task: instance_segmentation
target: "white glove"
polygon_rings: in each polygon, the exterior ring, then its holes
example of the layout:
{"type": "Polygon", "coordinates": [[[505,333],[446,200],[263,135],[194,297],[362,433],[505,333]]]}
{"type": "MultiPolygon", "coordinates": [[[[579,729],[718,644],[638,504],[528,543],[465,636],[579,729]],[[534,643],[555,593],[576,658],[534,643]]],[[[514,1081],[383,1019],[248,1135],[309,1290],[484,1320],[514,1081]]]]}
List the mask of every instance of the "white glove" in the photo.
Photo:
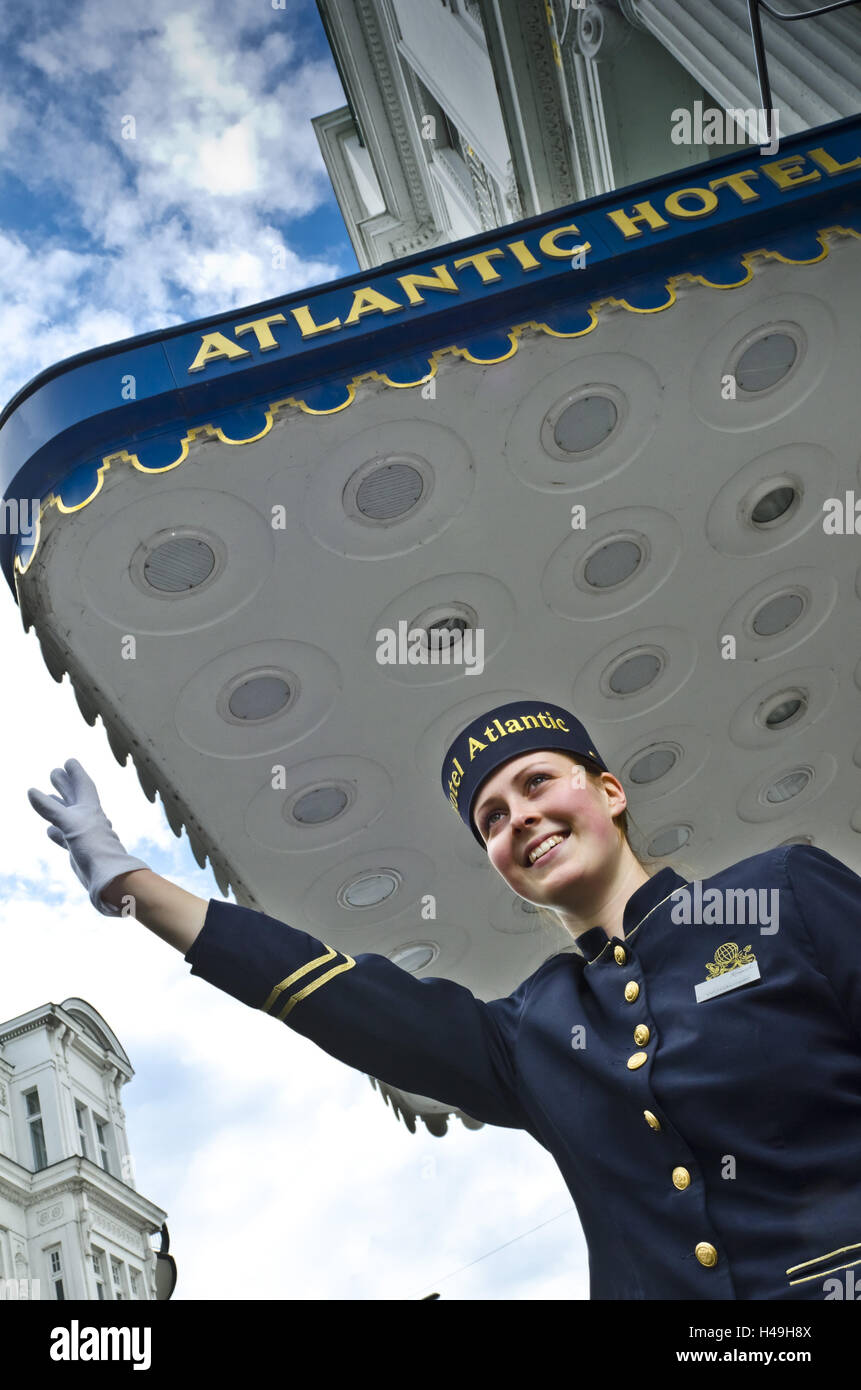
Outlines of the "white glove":
{"type": "Polygon", "coordinates": [[[33,788],[28,789],[28,799],[35,810],[52,823],[47,830],[48,837],[55,843],[68,850],[74,871],[88,893],[93,906],[103,915],[120,916],[120,909],[103,902],[100,894],[119,875],[150,866],[126,852],[100,804],[95,784],[76,759],[68,759],[63,768],[55,768],[50,775],[51,781],[64,800],[33,788]]]}

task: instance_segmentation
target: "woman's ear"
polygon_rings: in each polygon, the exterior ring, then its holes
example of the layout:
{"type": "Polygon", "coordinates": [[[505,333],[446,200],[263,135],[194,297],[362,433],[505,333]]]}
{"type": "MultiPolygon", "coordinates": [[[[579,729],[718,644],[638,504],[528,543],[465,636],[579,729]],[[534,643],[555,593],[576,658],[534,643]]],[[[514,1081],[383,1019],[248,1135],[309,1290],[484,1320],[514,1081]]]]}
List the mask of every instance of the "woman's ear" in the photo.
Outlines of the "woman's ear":
{"type": "Polygon", "coordinates": [[[614,816],[627,809],[627,798],[625,790],[618,778],[612,773],[601,771],[601,784],[609,799],[611,811],[614,816]]]}

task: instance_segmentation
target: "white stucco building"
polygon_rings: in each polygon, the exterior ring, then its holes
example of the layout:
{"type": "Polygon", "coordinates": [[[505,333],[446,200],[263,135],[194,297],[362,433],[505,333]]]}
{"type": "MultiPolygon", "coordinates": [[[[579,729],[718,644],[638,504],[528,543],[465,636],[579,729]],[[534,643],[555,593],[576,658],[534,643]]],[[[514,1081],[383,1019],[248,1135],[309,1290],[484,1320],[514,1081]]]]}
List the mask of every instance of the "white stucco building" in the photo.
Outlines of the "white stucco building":
{"type": "Polygon", "coordinates": [[[167,1213],[136,1191],[120,1090],[134,1075],[129,1058],[104,1019],[84,1000],[69,997],[59,1005],[47,1003],[0,1025],[0,1275],[4,1297],[68,1300],[144,1300],[156,1298],[156,1255],[150,1240],[164,1223],[167,1213]]]}
{"type": "MultiPolygon", "coordinates": [[[[758,127],[739,134],[741,143],[702,143],[694,123],[689,144],[675,141],[684,132],[673,111],[760,108],[759,91],[746,0],[456,0],[318,0],[318,5],[348,102],[312,122],[361,268],[377,265],[750,146],[757,153],[758,127]]],[[[780,137],[853,114],[861,107],[861,9],[850,8],[813,19],[782,24],[762,12],[762,26],[773,105],[778,111],[780,137]]],[[[814,8],[809,0],[780,0],[787,15],[814,8]]]]}

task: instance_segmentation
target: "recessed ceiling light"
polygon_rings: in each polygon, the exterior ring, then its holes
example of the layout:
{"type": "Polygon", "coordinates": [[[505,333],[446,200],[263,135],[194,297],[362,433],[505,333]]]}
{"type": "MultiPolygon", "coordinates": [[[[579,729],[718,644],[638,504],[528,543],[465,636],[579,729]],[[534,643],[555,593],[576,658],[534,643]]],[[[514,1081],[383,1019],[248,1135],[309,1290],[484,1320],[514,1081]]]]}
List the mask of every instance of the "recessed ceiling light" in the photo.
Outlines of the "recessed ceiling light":
{"type": "Polygon", "coordinates": [[[231,714],[238,719],[252,721],[271,718],[290,703],[291,693],[289,685],[283,678],[272,675],[263,675],[253,677],[243,682],[234,689],[229,698],[228,705],[231,714]]]}
{"type": "Polygon", "coordinates": [[[394,870],[382,870],[359,875],[342,888],[337,895],[340,904],[352,908],[362,908],[374,906],[385,900],[397,890],[402,879],[394,870]]]}
{"type": "Polygon", "coordinates": [[[334,784],[314,788],[304,793],[293,803],[290,813],[293,819],[301,824],[312,825],[322,824],[331,821],[341,814],[350,802],[350,796],[344,788],[334,784]]]}
{"type": "Polygon", "coordinates": [[[637,569],[643,561],[643,547],[635,541],[627,539],[621,539],[606,542],[593,552],[587,559],[584,566],[584,577],[587,583],[596,588],[608,589],[625,582],[637,569]]]}
{"type": "Polygon", "coordinates": [[[630,694],[643,690],[655,681],[663,668],[663,663],[655,653],[643,652],[632,656],[620,662],[614,669],[608,679],[609,688],[616,694],[630,694]]]}
{"type": "Polygon", "coordinates": [[[758,528],[772,525],[781,518],[786,519],[786,515],[792,508],[798,497],[797,491],[794,486],[787,484],[778,486],[763,494],[751,511],[751,520],[758,528]]]}
{"type": "Polygon", "coordinates": [[[390,455],[383,458],[373,459],[355,470],[345,485],[341,500],[349,515],[372,524],[384,524],[405,519],[426,500],[433,487],[433,474],[424,461],[408,455],[390,455]]]}
{"type": "Polygon", "coordinates": [[[417,630],[423,634],[422,643],[426,650],[443,652],[453,647],[463,639],[463,634],[477,626],[478,616],[475,610],[465,603],[453,602],[446,605],[437,605],[422,612],[409,625],[409,631],[417,630]]]}
{"type": "Polygon", "coordinates": [[[798,354],[798,347],[793,337],[783,332],[772,332],[760,337],[743,352],[737,362],[734,374],[739,387],[746,392],[753,393],[764,391],[775,385],[788,374],[795,362],[798,354]]]}
{"type": "Polygon", "coordinates": [[[152,588],[164,593],[180,593],[197,588],[207,580],[215,568],[215,555],[212,549],[205,541],[193,536],[179,536],[164,541],[153,548],[143,563],[143,572],[146,583],[152,588]]]}
{"type": "Polygon", "coordinates": [[[439,949],[435,943],[420,942],[404,946],[390,953],[389,958],[393,963],[410,972],[415,972],[426,967],[438,957],[439,949]]]}
{"type": "Polygon", "coordinates": [[[644,784],[654,782],[671,770],[680,757],[679,750],[671,746],[656,746],[637,758],[635,762],[629,768],[628,777],[633,783],[644,784]]]}
{"type": "Polygon", "coordinates": [[[692,833],[691,826],[675,825],[666,828],[655,835],[647,846],[647,853],[653,857],[663,857],[673,853],[689,842],[692,833]]]}
{"type": "Polygon", "coordinates": [[[808,699],[806,693],[802,691],[783,693],[767,701],[760,708],[761,722],[770,729],[780,729],[796,721],[806,712],[808,705],[808,699]]]}
{"type": "Polygon", "coordinates": [[[605,442],[616,426],[618,419],[618,412],[615,404],[608,396],[601,394],[591,394],[580,398],[564,409],[555,422],[554,433],[555,442],[561,450],[573,454],[590,451],[605,442]]]}
{"type": "Polygon", "coordinates": [[[804,610],[805,605],[803,597],[797,593],[785,593],[769,600],[757,609],[752,621],[752,626],[755,633],[760,636],[771,636],[786,630],[796,622],[804,610]]]}
{"type": "Polygon", "coordinates": [[[781,803],[798,795],[808,786],[812,779],[812,771],[807,768],[798,768],[784,775],[769,786],[764,793],[766,801],[773,803],[781,803]]]}
{"type": "Polygon", "coordinates": [[[452,615],[434,623],[423,630],[425,639],[425,645],[432,649],[445,650],[455,645],[462,638],[462,634],[468,630],[469,625],[465,618],[456,615],[452,615]]]}

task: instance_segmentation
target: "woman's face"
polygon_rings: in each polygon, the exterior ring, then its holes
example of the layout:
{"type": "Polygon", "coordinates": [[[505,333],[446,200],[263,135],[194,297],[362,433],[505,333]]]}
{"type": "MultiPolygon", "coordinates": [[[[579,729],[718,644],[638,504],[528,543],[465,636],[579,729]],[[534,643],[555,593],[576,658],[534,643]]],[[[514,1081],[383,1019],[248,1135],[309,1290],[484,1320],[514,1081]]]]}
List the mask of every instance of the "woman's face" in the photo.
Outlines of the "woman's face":
{"type": "Polygon", "coordinates": [[[586,777],[584,768],[562,753],[549,750],[525,754],[508,762],[482,785],[473,808],[473,817],[493,866],[519,896],[538,905],[565,907],[570,900],[570,890],[584,879],[594,884],[611,877],[625,844],[613,819],[627,804],[623,786],[611,773],[603,773],[597,786],[586,777]],[[532,856],[546,838],[559,834],[563,839],[533,862],[532,856]]]}

